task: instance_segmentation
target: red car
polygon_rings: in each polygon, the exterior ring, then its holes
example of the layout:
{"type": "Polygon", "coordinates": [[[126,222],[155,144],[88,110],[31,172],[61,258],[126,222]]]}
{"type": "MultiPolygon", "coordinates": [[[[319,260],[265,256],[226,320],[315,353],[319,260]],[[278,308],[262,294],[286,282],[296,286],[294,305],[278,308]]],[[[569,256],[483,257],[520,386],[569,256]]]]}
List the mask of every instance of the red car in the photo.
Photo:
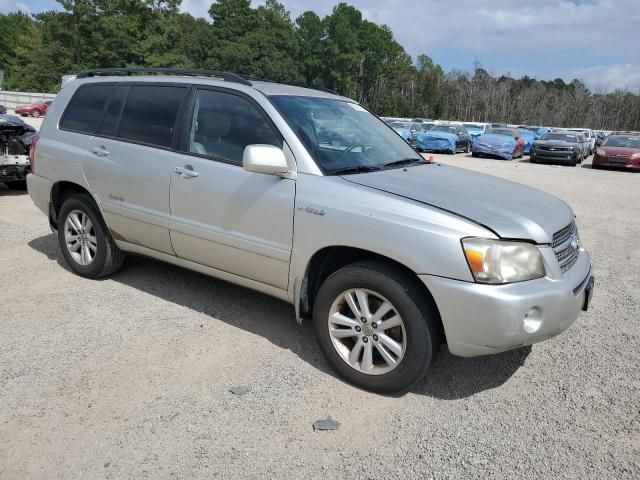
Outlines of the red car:
{"type": "Polygon", "coordinates": [[[35,118],[45,115],[48,107],[52,102],[52,100],[43,100],[27,105],[18,105],[15,109],[15,114],[23,116],[31,116],[35,118]]]}
{"type": "Polygon", "coordinates": [[[640,170],[640,135],[613,135],[606,138],[604,142],[596,151],[592,161],[592,168],[597,169],[599,168],[610,167],[632,169],[640,170]]]}

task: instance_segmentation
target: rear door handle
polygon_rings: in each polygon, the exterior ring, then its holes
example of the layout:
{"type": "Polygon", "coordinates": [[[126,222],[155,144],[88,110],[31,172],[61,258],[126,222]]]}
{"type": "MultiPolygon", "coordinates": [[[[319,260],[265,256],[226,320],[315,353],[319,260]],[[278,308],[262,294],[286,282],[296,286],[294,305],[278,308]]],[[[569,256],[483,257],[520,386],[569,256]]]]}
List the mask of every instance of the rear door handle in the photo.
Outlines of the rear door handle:
{"type": "Polygon", "coordinates": [[[99,146],[101,147],[95,147],[91,149],[91,152],[97,156],[102,156],[100,157],[107,156],[111,153],[103,146],[99,146]]]}
{"type": "Polygon", "coordinates": [[[186,165],[183,167],[175,167],[174,169],[174,173],[175,173],[186,179],[196,177],[200,174],[196,171],[195,171],[191,165],[186,165]]]}

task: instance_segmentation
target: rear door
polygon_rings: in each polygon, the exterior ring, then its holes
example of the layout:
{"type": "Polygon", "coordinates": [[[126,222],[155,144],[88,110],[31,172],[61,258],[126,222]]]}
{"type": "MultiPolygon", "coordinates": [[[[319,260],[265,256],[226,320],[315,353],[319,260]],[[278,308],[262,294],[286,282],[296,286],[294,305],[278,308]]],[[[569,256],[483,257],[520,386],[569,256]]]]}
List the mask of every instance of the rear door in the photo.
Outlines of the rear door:
{"type": "Polygon", "coordinates": [[[173,247],[179,257],[282,289],[287,289],[289,265],[292,245],[295,180],[249,172],[242,167],[243,148],[251,144],[268,144],[283,147],[282,137],[259,106],[249,97],[229,90],[212,88],[199,88],[193,92],[181,145],[184,153],[174,158],[170,192],[171,212],[170,228],[173,247]]]}
{"type": "Polygon", "coordinates": [[[183,85],[133,82],[129,84],[120,84],[112,95],[103,120],[89,146],[84,165],[85,176],[102,207],[108,224],[115,239],[139,245],[173,255],[168,228],[169,218],[169,189],[172,161],[176,154],[174,148],[178,139],[176,126],[180,110],[189,88],[183,85]]]}

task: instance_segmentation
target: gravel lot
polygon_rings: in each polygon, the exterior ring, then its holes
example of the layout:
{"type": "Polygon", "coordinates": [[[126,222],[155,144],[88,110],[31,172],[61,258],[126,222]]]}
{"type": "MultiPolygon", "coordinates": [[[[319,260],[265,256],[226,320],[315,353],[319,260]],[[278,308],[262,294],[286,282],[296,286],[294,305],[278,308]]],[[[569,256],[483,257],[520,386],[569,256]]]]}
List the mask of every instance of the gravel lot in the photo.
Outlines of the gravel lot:
{"type": "Polygon", "coordinates": [[[0,189],[0,395],[0,478],[341,478],[640,478],[640,254],[640,174],[591,170],[589,164],[575,169],[459,156],[437,156],[442,161],[536,186],[569,201],[576,212],[583,242],[592,253],[597,284],[591,308],[564,335],[530,348],[482,358],[461,359],[442,351],[427,379],[401,398],[377,396],[346,385],[328,370],[307,324],[299,328],[289,305],[258,293],[145,258],[129,257],[120,273],[101,281],[88,281],[70,273],[44,218],[25,193],[0,189]],[[329,415],[341,424],[338,431],[313,432],[312,423],[329,415]],[[235,395],[228,391],[235,385],[249,385],[247,394],[235,395]]]}

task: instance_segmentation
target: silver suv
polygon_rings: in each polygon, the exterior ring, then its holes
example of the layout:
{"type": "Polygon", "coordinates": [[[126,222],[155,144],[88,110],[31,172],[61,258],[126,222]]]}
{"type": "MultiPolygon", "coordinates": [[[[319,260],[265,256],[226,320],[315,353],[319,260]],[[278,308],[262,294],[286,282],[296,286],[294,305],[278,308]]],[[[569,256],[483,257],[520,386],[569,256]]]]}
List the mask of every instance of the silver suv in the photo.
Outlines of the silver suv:
{"type": "Polygon", "coordinates": [[[590,257],[581,246],[571,208],[559,199],[529,187],[463,169],[428,163],[387,125],[356,102],[329,92],[249,79],[229,73],[183,70],[115,70],[84,71],[64,86],[46,116],[32,158],[28,188],[35,205],[47,215],[68,264],[78,274],[92,279],[115,273],[128,253],[149,256],[267,293],[293,304],[298,321],[311,317],[317,341],[331,366],[348,381],[372,391],[388,393],[406,390],[424,374],[443,342],[454,355],[473,356],[505,351],[547,339],[566,330],[589,303],[593,284],[590,257]]]}

